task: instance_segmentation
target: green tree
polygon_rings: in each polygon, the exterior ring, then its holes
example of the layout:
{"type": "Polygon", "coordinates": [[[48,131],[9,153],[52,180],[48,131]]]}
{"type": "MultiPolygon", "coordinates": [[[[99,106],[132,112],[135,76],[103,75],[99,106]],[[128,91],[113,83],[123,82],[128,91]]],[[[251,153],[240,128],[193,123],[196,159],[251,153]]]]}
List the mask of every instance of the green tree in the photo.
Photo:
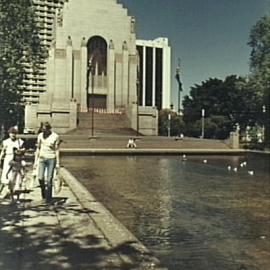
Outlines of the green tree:
{"type": "MultiPolygon", "coordinates": [[[[214,116],[206,117],[204,123],[204,138],[222,139],[226,139],[228,136],[228,131],[232,129],[231,122],[227,117],[219,115],[214,116]]],[[[202,123],[201,119],[199,120],[194,121],[196,122],[189,122],[186,126],[186,134],[192,136],[197,137],[201,136],[202,130],[202,123]]]]}
{"type": "Polygon", "coordinates": [[[162,136],[168,136],[169,116],[168,118],[169,113],[171,115],[170,124],[170,135],[173,136],[177,136],[185,132],[185,126],[181,116],[177,114],[177,113],[173,111],[168,109],[164,109],[164,110],[159,111],[159,135],[162,136]]]}
{"type": "Polygon", "coordinates": [[[264,114],[265,136],[266,142],[269,146],[270,139],[269,124],[269,113],[270,88],[270,16],[264,16],[253,26],[250,32],[249,40],[248,44],[249,44],[251,48],[250,61],[251,74],[250,78],[255,90],[261,92],[263,99],[263,104],[266,110],[264,114]]]}
{"type": "Polygon", "coordinates": [[[0,128],[3,124],[6,129],[11,125],[17,124],[21,122],[23,118],[23,110],[22,93],[24,89],[24,80],[26,77],[26,73],[25,68],[27,63],[29,68],[32,68],[33,72],[37,72],[38,68],[38,64],[41,59],[45,57],[46,51],[42,46],[38,34],[38,28],[35,17],[34,8],[31,0],[0,0],[0,75],[0,128]]]}
{"type": "Polygon", "coordinates": [[[244,78],[233,75],[226,77],[224,81],[216,78],[211,78],[199,85],[195,85],[191,90],[189,96],[185,96],[183,101],[184,113],[184,117],[183,119],[187,126],[187,135],[196,136],[201,133],[196,129],[201,128],[200,122],[202,117],[202,109],[205,110],[206,125],[205,126],[205,136],[209,138],[226,138],[233,129],[236,124],[240,125],[242,129],[249,125],[254,126],[260,118],[257,112],[259,111],[258,106],[259,108],[260,95],[254,92],[251,85],[246,82],[248,81],[244,78]]]}
{"type": "Polygon", "coordinates": [[[228,136],[228,131],[231,130],[231,121],[225,116],[219,115],[215,115],[205,119],[205,136],[206,138],[221,139],[226,139],[228,136]]]}

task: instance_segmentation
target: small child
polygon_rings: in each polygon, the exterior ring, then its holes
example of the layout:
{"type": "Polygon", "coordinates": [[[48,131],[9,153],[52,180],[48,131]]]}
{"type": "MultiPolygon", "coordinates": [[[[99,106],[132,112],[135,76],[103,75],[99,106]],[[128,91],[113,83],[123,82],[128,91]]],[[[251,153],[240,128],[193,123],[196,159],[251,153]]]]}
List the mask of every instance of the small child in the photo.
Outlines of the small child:
{"type": "Polygon", "coordinates": [[[9,162],[10,167],[8,171],[6,176],[9,180],[9,190],[10,192],[11,200],[14,201],[14,195],[17,195],[17,200],[19,199],[20,191],[22,187],[22,183],[25,176],[25,167],[26,165],[24,153],[25,153],[24,149],[13,148],[14,155],[13,159],[9,162]]]}

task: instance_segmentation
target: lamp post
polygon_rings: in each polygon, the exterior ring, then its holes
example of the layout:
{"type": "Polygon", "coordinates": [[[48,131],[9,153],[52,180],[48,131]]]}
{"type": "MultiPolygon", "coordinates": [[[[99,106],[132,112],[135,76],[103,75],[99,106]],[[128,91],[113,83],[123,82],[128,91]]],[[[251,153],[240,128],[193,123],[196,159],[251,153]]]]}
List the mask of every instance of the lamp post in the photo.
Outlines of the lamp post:
{"type": "Polygon", "coordinates": [[[204,123],[205,111],[203,108],[201,111],[201,122],[202,120],[201,125],[201,137],[203,140],[204,136],[204,123]]]}
{"type": "Polygon", "coordinates": [[[170,137],[171,129],[171,115],[169,112],[168,117],[168,137],[170,137]]]}
{"type": "Polygon", "coordinates": [[[183,91],[182,86],[181,80],[180,77],[180,58],[178,58],[178,65],[176,69],[176,73],[175,78],[178,84],[178,112],[180,115],[181,108],[180,110],[181,104],[181,92],[183,91]]]}
{"type": "Polygon", "coordinates": [[[140,83],[139,78],[138,76],[136,83],[137,90],[137,94],[136,109],[136,118],[137,116],[136,123],[137,121],[136,126],[137,131],[136,132],[138,137],[139,135],[139,97],[140,83]]]}
{"type": "Polygon", "coordinates": [[[136,104],[136,127],[137,131],[136,132],[138,137],[139,135],[139,127],[140,129],[139,120],[139,109],[140,95],[140,91],[141,83],[140,78],[141,80],[140,67],[140,59],[138,53],[137,56],[137,69],[136,86],[136,93],[137,97],[136,104]]]}
{"type": "Polygon", "coordinates": [[[92,65],[91,70],[91,81],[92,95],[92,99],[91,97],[92,101],[92,123],[91,136],[94,137],[94,108],[95,104],[94,99],[94,70],[95,70],[92,65]]]}
{"type": "Polygon", "coordinates": [[[93,57],[91,56],[89,59],[88,63],[87,74],[87,93],[88,109],[90,105],[91,107],[91,137],[94,137],[94,73],[93,75],[94,71],[92,60],[93,57]],[[91,101],[90,103],[89,98],[88,89],[89,85],[91,85],[91,101]],[[89,80],[90,78],[90,82],[89,84],[89,80]]]}
{"type": "Polygon", "coordinates": [[[86,90],[87,106],[87,112],[88,112],[90,107],[89,96],[89,84],[90,80],[89,79],[91,71],[91,58],[90,58],[87,63],[87,67],[86,80],[86,87],[85,91],[86,90]]]}
{"type": "Polygon", "coordinates": [[[263,117],[262,132],[262,140],[264,143],[266,138],[265,133],[265,128],[266,114],[266,107],[264,104],[262,107],[263,117]]]}

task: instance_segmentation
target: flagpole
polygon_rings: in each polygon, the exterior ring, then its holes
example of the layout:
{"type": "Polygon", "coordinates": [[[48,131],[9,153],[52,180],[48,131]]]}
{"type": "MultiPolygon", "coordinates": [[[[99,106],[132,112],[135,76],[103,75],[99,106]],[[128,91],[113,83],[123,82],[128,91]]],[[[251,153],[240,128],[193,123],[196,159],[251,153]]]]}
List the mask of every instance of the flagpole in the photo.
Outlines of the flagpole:
{"type": "Polygon", "coordinates": [[[176,73],[175,77],[178,83],[178,114],[180,114],[181,110],[181,97],[182,85],[180,77],[180,58],[178,58],[178,65],[176,69],[176,73]]]}

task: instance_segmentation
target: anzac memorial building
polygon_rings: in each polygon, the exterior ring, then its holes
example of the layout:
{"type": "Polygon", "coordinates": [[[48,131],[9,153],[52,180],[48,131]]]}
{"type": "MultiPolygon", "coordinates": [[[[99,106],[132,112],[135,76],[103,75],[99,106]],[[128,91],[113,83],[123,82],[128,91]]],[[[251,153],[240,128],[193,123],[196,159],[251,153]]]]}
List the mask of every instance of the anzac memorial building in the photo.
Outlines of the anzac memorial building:
{"type": "Polygon", "coordinates": [[[90,113],[110,115],[115,114],[125,115],[129,127],[146,135],[157,135],[158,110],[170,107],[170,65],[171,61],[170,49],[167,38],[161,38],[151,41],[136,40],[136,25],[135,18],[129,15],[127,9],[120,3],[115,0],[34,0],[35,9],[40,28],[39,32],[43,45],[48,48],[48,57],[40,63],[39,73],[35,76],[29,68],[25,83],[26,89],[23,95],[26,103],[25,110],[25,126],[27,130],[37,130],[41,122],[50,121],[56,131],[63,133],[76,129],[80,122],[80,117],[89,117],[90,113]]]}

